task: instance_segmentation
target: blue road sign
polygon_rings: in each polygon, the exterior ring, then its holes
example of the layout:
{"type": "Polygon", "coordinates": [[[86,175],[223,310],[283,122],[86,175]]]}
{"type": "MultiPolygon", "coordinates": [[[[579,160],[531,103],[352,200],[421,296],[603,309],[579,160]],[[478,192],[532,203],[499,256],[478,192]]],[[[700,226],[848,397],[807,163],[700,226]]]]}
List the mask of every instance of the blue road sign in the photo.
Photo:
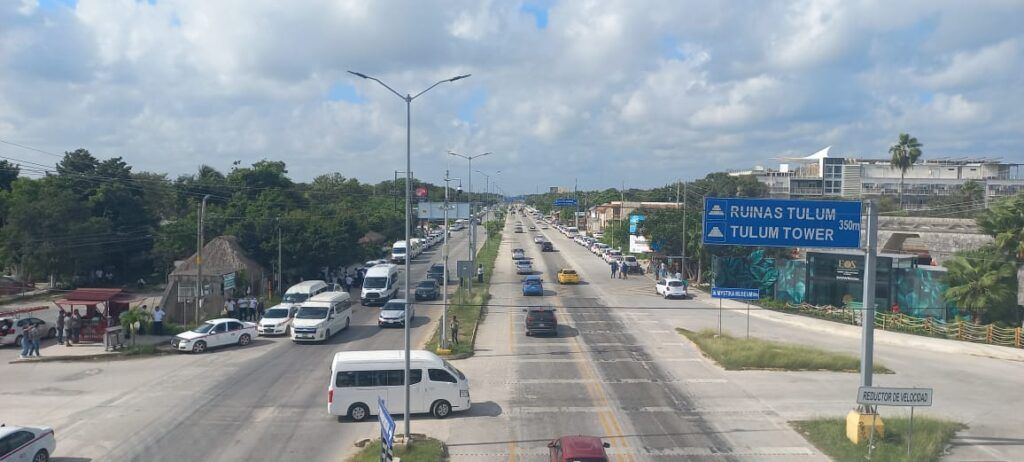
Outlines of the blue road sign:
{"type": "Polygon", "coordinates": [[[703,243],[715,245],[729,245],[834,248],[855,248],[860,247],[861,201],[823,201],[734,198],[710,198],[705,198],[703,243]]]}
{"type": "Polygon", "coordinates": [[[554,200],[553,205],[556,206],[576,206],[578,201],[574,198],[559,198],[554,200]]]}
{"type": "Polygon", "coordinates": [[[640,223],[645,220],[645,215],[631,215],[629,218],[629,234],[636,234],[640,223]]]}
{"type": "Polygon", "coordinates": [[[758,300],[760,297],[759,289],[737,288],[726,288],[712,287],[712,297],[715,298],[734,299],[747,300],[758,300]]]}
{"type": "Polygon", "coordinates": [[[392,449],[393,446],[396,424],[385,405],[384,401],[378,396],[378,419],[381,429],[381,433],[382,449],[392,449]]]}

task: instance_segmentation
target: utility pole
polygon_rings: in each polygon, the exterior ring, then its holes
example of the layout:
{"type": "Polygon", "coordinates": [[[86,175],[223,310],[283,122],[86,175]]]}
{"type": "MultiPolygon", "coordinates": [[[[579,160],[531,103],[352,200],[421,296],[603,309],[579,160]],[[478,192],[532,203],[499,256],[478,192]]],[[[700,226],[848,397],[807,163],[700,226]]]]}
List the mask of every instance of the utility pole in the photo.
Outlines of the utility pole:
{"type": "Polygon", "coordinates": [[[457,178],[450,178],[448,169],[446,171],[445,177],[444,212],[444,222],[443,231],[444,240],[442,250],[442,258],[444,267],[443,274],[443,278],[444,284],[442,288],[443,299],[442,302],[443,307],[441,325],[441,338],[439,343],[442,349],[448,349],[447,332],[447,319],[448,301],[447,286],[449,279],[448,271],[449,257],[448,232],[449,222],[448,212],[449,210],[449,182],[455,180],[461,180],[457,178]]]}
{"type": "MultiPolygon", "coordinates": [[[[683,199],[682,203],[683,213],[683,229],[682,238],[681,261],[681,274],[685,280],[688,280],[687,271],[687,246],[686,248],[687,240],[688,223],[687,220],[687,212],[688,206],[686,200],[687,199],[686,192],[686,182],[683,182],[683,199]]],[[[678,183],[677,185],[677,198],[678,196],[678,183]]]]}
{"type": "Polygon", "coordinates": [[[863,282],[862,339],[861,364],[861,387],[872,387],[873,361],[873,333],[874,327],[876,272],[877,246],[877,228],[878,216],[874,201],[869,199],[865,201],[867,212],[867,227],[866,232],[867,244],[865,250],[865,260],[863,282]]]}
{"type": "MultiPolygon", "coordinates": [[[[468,194],[467,198],[469,211],[469,258],[472,266],[475,270],[476,265],[475,261],[476,255],[476,248],[475,250],[476,239],[477,221],[473,213],[472,190],[472,161],[476,158],[486,156],[493,153],[487,152],[475,155],[462,155],[449,150],[449,155],[460,157],[468,160],[468,194]]],[[[468,288],[472,290],[473,276],[472,273],[468,279],[468,288]]]]}
{"type": "Polygon", "coordinates": [[[576,204],[574,215],[574,226],[579,230],[579,222],[578,218],[579,212],[578,189],[578,179],[574,179],[574,197],[576,204]]]}
{"type": "Polygon", "coordinates": [[[283,288],[283,274],[282,231],[280,224],[280,218],[277,219],[278,229],[278,259],[277,290],[278,294],[282,294],[283,288]]]}
{"type": "Polygon", "coordinates": [[[206,203],[211,195],[205,195],[202,200],[197,223],[197,275],[196,300],[194,317],[194,321],[198,324],[200,307],[202,303],[203,290],[202,275],[202,261],[204,241],[204,226],[206,203]]]}

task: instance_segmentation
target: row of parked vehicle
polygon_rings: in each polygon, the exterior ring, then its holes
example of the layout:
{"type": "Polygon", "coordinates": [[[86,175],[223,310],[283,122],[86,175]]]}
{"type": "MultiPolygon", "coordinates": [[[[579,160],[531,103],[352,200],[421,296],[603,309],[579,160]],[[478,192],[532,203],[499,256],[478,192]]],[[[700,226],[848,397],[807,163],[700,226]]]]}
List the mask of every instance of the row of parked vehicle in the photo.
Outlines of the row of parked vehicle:
{"type": "MultiPolygon", "coordinates": [[[[404,240],[397,241],[392,245],[391,258],[391,262],[396,264],[405,262],[406,257],[415,258],[419,256],[423,252],[444,241],[444,230],[437,229],[428,232],[426,236],[422,238],[411,238],[408,243],[404,240]]],[[[453,230],[461,229],[461,224],[457,224],[458,227],[452,227],[453,230]]]]}

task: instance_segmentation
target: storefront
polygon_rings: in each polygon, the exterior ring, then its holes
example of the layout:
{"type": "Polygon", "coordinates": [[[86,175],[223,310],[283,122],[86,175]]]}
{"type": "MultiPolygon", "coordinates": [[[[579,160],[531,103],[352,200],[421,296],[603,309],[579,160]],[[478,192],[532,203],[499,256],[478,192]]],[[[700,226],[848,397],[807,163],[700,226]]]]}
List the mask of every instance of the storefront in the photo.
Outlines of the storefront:
{"type": "Polygon", "coordinates": [[[85,288],[74,290],[64,298],[54,302],[68,317],[77,312],[81,319],[81,327],[79,341],[84,342],[103,342],[109,330],[119,325],[120,314],[128,310],[130,302],[138,300],[134,296],[123,293],[122,289],[102,288],[85,288]]]}
{"type": "MultiPolygon", "coordinates": [[[[816,305],[848,306],[851,302],[860,304],[863,300],[864,254],[858,251],[833,251],[831,252],[810,252],[806,253],[807,267],[807,290],[806,299],[808,303],[816,305]]],[[[896,301],[895,288],[895,270],[913,268],[917,266],[915,255],[879,254],[876,263],[875,307],[879,309],[887,309],[896,301]]]]}

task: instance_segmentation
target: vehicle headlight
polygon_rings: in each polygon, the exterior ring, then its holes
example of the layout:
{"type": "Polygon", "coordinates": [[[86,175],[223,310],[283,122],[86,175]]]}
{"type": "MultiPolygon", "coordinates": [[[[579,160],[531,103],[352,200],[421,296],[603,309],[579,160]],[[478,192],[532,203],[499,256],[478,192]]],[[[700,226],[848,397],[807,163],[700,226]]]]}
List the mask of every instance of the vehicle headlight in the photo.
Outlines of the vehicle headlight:
{"type": "Polygon", "coordinates": [[[180,344],[186,344],[190,342],[190,340],[188,339],[183,339],[179,338],[178,341],[179,339],[180,344]]]}

